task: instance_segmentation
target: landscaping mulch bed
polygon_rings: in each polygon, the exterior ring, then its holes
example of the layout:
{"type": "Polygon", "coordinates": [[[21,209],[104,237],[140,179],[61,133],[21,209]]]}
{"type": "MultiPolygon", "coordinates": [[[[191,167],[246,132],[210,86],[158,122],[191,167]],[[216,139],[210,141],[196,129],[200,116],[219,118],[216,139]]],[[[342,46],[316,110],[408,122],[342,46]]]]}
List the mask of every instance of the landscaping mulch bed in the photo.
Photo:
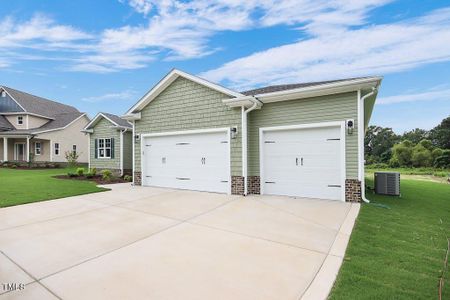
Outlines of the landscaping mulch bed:
{"type": "Polygon", "coordinates": [[[129,183],[129,181],[125,180],[124,179],[120,177],[116,177],[112,178],[109,180],[104,180],[101,175],[97,175],[88,179],[86,176],[77,176],[73,177],[66,175],[56,175],[58,176],[54,176],[54,178],[61,179],[77,180],[92,181],[97,182],[95,183],[103,185],[107,184],[124,183],[129,183]]]}

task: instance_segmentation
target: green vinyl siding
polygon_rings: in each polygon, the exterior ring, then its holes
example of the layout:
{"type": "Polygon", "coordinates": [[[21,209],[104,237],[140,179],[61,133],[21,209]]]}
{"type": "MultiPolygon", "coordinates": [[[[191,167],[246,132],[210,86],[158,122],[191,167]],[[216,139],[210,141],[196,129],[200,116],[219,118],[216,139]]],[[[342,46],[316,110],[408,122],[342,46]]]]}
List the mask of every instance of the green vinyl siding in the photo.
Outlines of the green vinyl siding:
{"type": "Polygon", "coordinates": [[[128,131],[123,134],[123,168],[131,170],[132,168],[132,144],[133,140],[132,133],[131,131],[128,131]]]}
{"type": "Polygon", "coordinates": [[[291,125],[338,121],[350,119],[354,119],[355,123],[355,128],[352,135],[347,134],[346,139],[346,173],[348,179],[356,179],[358,175],[358,154],[357,113],[357,92],[340,94],[305,99],[293,100],[264,104],[260,110],[256,110],[250,113],[248,119],[248,176],[259,176],[259,128],[266,127],[291,125]]]}
{"type": "Polygon", "coordinates": [[[90,168],[113,169],[120,169],[120,131],[110,127],[114,125],[105,119],[103,117],[95,126],[93,129],[94,131],[90,136],[90,168]],[[100,138],[114,138],[114,159],[104,158],[95,158],[95,140],[100,138]]]}
{"type": "MultiPolygon", "coordinates": [[[[238,134],[236,138],[231,140],[231,175],[236,176],[242,176],[241,134],[241,108],[230,108],[223,104],[222,100],[230,97],[224,94],[184,78],[179,77],[141,111],[141,120],[135,121],[135,134],[155,133],[214,128],[223,128],[238,127],[238,134]]],[[[135,142],[135,167],[136,171],[141,171],[141,159],[140,142],[135,142]]]]}

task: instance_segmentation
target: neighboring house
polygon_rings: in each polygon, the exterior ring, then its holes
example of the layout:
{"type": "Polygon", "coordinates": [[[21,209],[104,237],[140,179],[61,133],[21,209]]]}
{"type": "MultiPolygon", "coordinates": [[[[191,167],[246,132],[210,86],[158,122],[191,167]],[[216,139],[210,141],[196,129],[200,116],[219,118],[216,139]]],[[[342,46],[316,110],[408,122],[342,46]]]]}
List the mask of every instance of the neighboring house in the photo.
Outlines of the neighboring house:
{"type": "Polygon", "coordinates": [[[89,121],[87,115],[70,106],[39,97],[4,86],[0,86],[0,161],[29,161],[31,156],[35,162],[66,162],[65,151],[76,151],[79,155],[78,162],[88,163],[88,137],[79,130],[84,128],[89,121]]]}
{"type": "Polygon", "coordinates": [[[364,192],[363,182],[364,174],[364,132],[368,124],[382,77],[368,77],[320,82],[271,86],[243,92],[237,92],[178,70],[173,70],[166,76],[122,117],[133,122],[134,150],[134,184],[237,194],[266,194],[353,201],[359,201],[364,192]]]}
{"type": "Polygon", "coordinates": [[[127,121],[115,115],[107,113],[100,113],[82,130],[89,134],[90,143],[89,168],[97,168],[98,170],[107,169],[112,170],[116,175],[132,174],[132,144],[133,140],[132,131],[132,125],[127,121]]]}

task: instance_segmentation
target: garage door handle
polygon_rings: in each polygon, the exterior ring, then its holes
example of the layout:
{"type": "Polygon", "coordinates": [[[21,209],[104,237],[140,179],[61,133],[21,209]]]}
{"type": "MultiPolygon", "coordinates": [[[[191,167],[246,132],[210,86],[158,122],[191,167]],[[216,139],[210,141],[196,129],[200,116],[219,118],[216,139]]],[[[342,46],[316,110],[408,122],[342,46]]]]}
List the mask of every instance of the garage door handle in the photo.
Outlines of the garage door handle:
{"type": "Polygon", "coordinates": [[[190,178],[176,177],[177,180],[190,180],[190,178]]]}
{"type": "MultiPolygon", "coordinates": [[[[298,160],[300,159],[296,158],[296,166],[300,165],[298,163],[298,160]]],[[[303,166],[303,156],[300,161],[301,161],[301,166],[303,166]]]]}

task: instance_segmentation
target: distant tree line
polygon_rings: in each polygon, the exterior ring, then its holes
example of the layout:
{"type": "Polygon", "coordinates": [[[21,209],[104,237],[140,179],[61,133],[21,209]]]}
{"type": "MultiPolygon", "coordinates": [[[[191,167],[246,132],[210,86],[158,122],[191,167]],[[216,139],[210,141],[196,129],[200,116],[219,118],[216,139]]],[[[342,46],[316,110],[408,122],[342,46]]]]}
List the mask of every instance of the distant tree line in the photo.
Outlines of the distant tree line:
{"type": "Polygon", "coordinates": [[[375,164],[379,163],[386,164],[392,167],[423,167],[450,168],[450,116],[442,121],[439,125],[429,131],[417,128],[400,135],[395,134],[391,128],[386,128],[378,126],[369,126],[365,138],[365,156],[366,164],[375,164]]]}

